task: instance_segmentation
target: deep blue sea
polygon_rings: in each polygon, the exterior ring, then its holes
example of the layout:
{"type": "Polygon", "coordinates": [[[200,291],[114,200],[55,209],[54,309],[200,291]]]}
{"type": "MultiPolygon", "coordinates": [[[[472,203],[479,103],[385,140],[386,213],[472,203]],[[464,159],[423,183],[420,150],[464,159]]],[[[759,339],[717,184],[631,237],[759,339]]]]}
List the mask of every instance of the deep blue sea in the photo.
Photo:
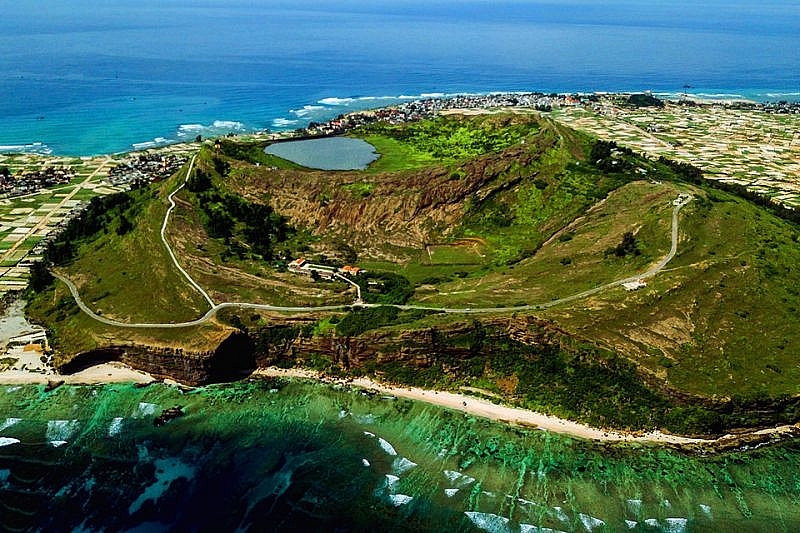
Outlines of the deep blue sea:
{"type": "Polygon", "coordinates": [[[772,100],[800,98],[800,3],[794,0],[735,1],[721,2],[613,0],[492,0],[387,1],[127,0],[5,0],[0,25],[0,151],[27,150],[77,155],[106,153],[232,131],[291,129],[356,108],[373,107],[420,95],[504,91],[561,92],[651,90],[661,93],[690,93],[772,100]]]}

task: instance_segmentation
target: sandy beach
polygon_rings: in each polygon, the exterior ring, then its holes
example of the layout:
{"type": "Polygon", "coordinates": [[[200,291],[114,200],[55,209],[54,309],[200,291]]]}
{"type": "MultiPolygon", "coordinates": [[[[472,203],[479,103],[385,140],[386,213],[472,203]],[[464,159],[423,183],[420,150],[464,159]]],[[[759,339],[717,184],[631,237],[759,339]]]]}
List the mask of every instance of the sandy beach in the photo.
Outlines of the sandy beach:
{"type": "MultiPolygon", "coordinates": [[[[589,426],[581,423],[523,409],[496,404],[473,396],[443,391],[434,391],[411,387],[400,387],[381,384],[367,378],[355,378],[344,383],[385,394],[424,402],[496,421],[555,432],[589,440],[619,442],[640,442],[682,444],[703,443],[714,443],[714,439],[702,439],[670,435],[656,431],[652,432],[630,433],[606,430],[589,426]]],[[[322,376],[316,372],[299,369],[284,369],[272,367],[258,370],[255,375],[312,379],[321,380],[322,376]]]]}
{"type": "Polygon", "coordinates": [[[0,384],[9,385],[34,384],[45,384],[62,381],[66,384],[77,385],[116,383],[148,383],[156,380],[152,376],[129,367],[121,363],[112,362],[94,366],[77,373],[69,375],[63,375],[50,371],[34,371],[13,369],[0,372],[0,384]]]}

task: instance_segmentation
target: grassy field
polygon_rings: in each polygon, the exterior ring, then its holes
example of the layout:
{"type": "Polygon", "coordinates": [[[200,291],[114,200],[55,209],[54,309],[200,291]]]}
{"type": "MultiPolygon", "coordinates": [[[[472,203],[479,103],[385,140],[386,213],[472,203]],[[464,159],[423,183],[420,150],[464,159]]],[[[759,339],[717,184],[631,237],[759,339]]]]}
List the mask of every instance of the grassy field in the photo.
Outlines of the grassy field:
{"type": "MultiPolygon", "coordinates": [[[[167,235],[183,266],[216,300],[309,306],[352,303],[355,291],[344,283],[319,281],[285,271],[286,261],[303,254],[313,260],[355,264],[373,273],[387,272],[404,277],[414,290],[410,302],[439,307],[495,308],[542,304],[646,271],[669,252],[673,199],[689,191],[695,199],[681,211],[678,253],[666,269],[634,293],[615,286],[585,299],[534,313],[573,338],[576,348],[563,358],[560,379],[585,370],[631,380],[634,373],[681,392],[720,398],[760,399],[800,393],[800,369],[793,349],[800,344],[796,317],[800,302],[800,228],[747,201],[719,191],[683,183],[669,167],[610,145],[597,157],[595,140],[544,120],[496,115],[490,117],[448,118],[401,127],[378,127],[357,132],[375,145],[383,155],[368,171],[335,173],[306,171],[277,162],[270,168],[257,146],[226,145],[225,155],[206,149],[197,164],[223,190],[252,202],[267,203],[290,220],[292,235],[277,246],[275,257],[265,259],[240,244],[240,254],[232,254],[231,237],[211,238],[196,193],[182,190],[167,235]],[[636,253],[616,254],[627,232],[634,237],[636,253]],[[618,356],[637,365],[609,370],[602,365],[618,356]]],[[[142,322],[175,322],[197,318],[208,306],[172,265],[158,236],[168,195],[184,178],[182,173],[139,194],[134,229],[119,235],[117,221],[81,245],[81,254],[64,269],[78,284],[86,303],[107,317],[142,322]]],[[[58,341],[75,350],[102,344],[117,335],[128,339],[133,334],[94,324],[77,311],[61,286],[33,302],[34,315],[51,317],[58,341]]],[[[420,316],[387,312],[374,323],[390,331],[432,327],[461,319],[442,315],[420,316]]],[[[516,346],[503,356],[512,370],[484,373],[476,358],[469,386],[496,386],[514,378],[511,362],[516,346]]],[[[323,316],[309,334],[326,335],[358,329],[323,316]]],[[[180,340],[180,332],[138,332],[159,342],[180,340]]],[[[430,379],[447,379],[446,365],[430,370],[430,379]]],[[[565,406],[574,396],[553,392],[565,406]]],[[[640,390],[628,381],[624,390],[640,390]]]]}
{"type": "Polygon", "coordinates": [[[167,206],[165,199],[167,194],[183,180],[183,171],[170,180],[136,194],[136,206],[135,230],[121,235],[112,228],[80,243],[78,257],[63,270],[77,285],[85,302],[97,312],[114,319],[126,322],[180,322],[194,319],[202,315],[209,307],[203,298],[186,280],[174,266],[160,238],[160,229],[167,206]]]}
{"type": "Polygon", "coordinates": [[[716,191],[697,191],[698,198],[684,209],[679,254],[665,271],[650,282],[647,288],[635,293],[612,291],[593,297],[580,305],[546,311],[546,315],[579,335],[597,340],[616,350],[627,354],[654,375],[680,389],[709,396],[755,398],[800,393],[800,371],[792,347],[799,343],[796,314],[800,304],[800,247],[797,243],[800,229],[744,201],[716,191]]]}

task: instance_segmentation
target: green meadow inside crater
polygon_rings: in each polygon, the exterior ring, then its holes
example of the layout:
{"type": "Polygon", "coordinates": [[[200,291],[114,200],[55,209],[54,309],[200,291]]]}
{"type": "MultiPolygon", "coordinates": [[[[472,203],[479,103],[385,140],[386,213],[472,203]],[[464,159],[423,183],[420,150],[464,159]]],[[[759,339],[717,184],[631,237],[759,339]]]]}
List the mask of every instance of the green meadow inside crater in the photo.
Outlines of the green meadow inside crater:
{"type": "Polygon", "coordinates": [[[797,442],[707,457],[692,457],[657,446],[596,444],[529,429],[512,428],[424,404],[309,382],[266,380],[205,387],[189,391],[159,384],[143,388],[126,385],[62,387],[48,393],[36,386],[0,387],[0,514],[4,529],[152,531],[183,530],[216,531],[239,529],[257,531],[337,530],[342,531],[674,531],[797,531],[800,527],[800,447],[797,442]],[[180,405],[186,414],[158,428],[152,422],[163,409],[180,405]]]}

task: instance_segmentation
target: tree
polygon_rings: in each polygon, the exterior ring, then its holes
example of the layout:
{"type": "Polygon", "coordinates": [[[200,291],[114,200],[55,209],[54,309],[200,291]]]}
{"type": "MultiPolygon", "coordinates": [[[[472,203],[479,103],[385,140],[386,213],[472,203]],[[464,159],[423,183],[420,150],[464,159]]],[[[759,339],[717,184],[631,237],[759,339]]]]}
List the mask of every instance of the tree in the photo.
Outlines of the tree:
{"type": "Polygon", "coordinates": [[[8,178],[11,176],[11,172],[8,166],[0,166],[0,176],[5,177],[3,178],[8,178]]]}
{"type": "Polygon", "coordinates": [[[28,287],[35,293],[41,292],[52,284],[54,278],[49,269],[50,264],[45,261],[37,261],[32,264],[30,271],[30,275],[28,287]]]}
{"type": "Polygon", "coordinates": [[[192,192],[202,192],[208,190],[212,187],[212,183],[211,178],[208,173],[207,173],[201,169],[197,169],[194,173],[187,181],[187,189],[192,192]]]}
{"type": "Polygon", "coordinates": [[[618,257],[624,257],[629,254],[637,256],[641,253],[638,247],[635,237],[632,232],[629,231],[624,234],[621,242],[614,250],[614,254],[618,257]]]}

